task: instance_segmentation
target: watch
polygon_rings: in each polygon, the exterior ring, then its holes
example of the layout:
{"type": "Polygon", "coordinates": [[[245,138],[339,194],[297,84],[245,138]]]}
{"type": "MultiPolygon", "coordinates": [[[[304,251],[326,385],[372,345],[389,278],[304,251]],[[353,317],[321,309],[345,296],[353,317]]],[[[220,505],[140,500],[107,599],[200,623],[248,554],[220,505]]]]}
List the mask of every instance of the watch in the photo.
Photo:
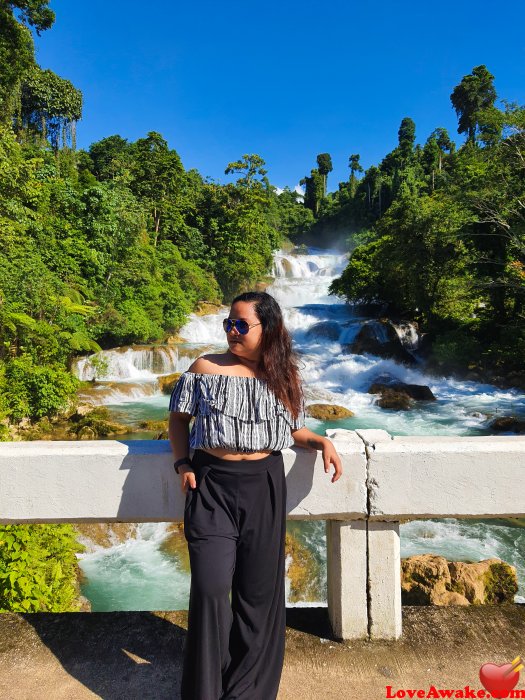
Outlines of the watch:
{"type": "Polygon", "coordinates": [[[189,457],[184,457],[180,459],[179,459],[174,462],[174,467],[177,474],[179,474],[179,467],[183,465],[183,464],[187,464],[191,467],[193,466],[189,457]]]}

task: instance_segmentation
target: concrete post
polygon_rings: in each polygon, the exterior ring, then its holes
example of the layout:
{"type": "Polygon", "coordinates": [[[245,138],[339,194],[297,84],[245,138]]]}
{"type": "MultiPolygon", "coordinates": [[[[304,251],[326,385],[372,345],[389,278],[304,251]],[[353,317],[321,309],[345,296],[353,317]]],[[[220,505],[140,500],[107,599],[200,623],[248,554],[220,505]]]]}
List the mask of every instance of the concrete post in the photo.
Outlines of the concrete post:
{"type": "Polygon", "coordinates": [[[328,612],[334,635],[341,639],[368,638],[368,620],[366,586],[367,570],[366,563],[367,537],[365,520],[350,521],[326,520],[327,549],[327,592],[328,612]]]}
{"type": "Polygon", "coordinates": [[[401,637],[402,631],[401,585],[400,566],[401,568],[400,552],[399,522],[376,521],[368,520],[368,591],[370,626],[370,639],[397,639],[401,637]]]}

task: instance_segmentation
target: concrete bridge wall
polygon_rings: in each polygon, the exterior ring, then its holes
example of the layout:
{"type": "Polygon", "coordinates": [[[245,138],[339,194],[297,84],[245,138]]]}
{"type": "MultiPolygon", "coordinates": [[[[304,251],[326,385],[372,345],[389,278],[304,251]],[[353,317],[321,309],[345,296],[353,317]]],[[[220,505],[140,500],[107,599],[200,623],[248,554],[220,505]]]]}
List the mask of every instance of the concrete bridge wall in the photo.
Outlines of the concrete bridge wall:
{"type": "MultiPolygon", "coordinates": [[[[334,485],[324,471],[321,452],[292,447],[283,451],[287,481],[289,519],[326,519],[327,549],[328,612],[335,636],[343,639],[397,639],[402,635],[399,520],[430,518],[525,517],[525,497],[521,488],[525,480],[525,436],[450,437],[440,436],[392,436],[382,430],[326,430],[342,459],[344,474],[334,485]]],[[[169,441],[98,440],[94,441],[39,441],[0,443],[0,523],[75,522],[176,522],[183,519],[184,497],[172,465],[172,456],[169,441]]]]}

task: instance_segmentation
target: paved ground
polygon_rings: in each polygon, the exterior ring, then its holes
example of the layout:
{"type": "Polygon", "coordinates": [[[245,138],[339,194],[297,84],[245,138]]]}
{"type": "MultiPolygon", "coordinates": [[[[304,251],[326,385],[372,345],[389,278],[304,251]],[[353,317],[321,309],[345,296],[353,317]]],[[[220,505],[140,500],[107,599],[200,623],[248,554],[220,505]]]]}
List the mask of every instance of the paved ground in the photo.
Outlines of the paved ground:
{"type": "MultiPolygon", "coordinates": [[[[423,689],[426,694],[432,685],[439,689],[460,689],[468,685],[476,692],[482,688],[478,675],[480,666],[486,663],[502,664],[511,662],[518,654],[525,658],[525,605],[453,607],[403,606],[403,638],[396,642],[331,641],[325,608],[293,608],[287,610],[287,642],[285,663],[278,700],[341,700],[380,700],[387,697],[387,686],[392,686],[390,698],[403,689],[423,689]]],[[[136,612],[51,614],[0,614],[0,699],[5,700],[80,700],[98,698],[109,700],[177,700],[181,665],[181,653],[187,617],[186,611],[164,613],[136,612]]],[[[516,688],[525,691],[525,673],[524,669],[516,688]]]]}

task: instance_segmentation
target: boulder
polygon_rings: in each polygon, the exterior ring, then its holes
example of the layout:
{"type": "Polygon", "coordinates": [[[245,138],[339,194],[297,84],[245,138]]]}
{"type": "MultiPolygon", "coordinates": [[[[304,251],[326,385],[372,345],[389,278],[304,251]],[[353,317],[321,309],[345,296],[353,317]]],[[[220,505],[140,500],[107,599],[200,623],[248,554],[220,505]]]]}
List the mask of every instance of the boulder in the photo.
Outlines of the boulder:
{"type": "Polygon", "coordinates": [[[494,431],[505,432],[511,432],[520,433],[525,432],[525,421],[524,419],[511,416],[500,416],[491,421],[488,427],[494,431]]]}
{"type": "Polygon", "coordinates": [[[370,353],[385,358],[390,358],[410,366],[416,365],[417,361],[415,357],[405,349],[393,323],[387,319],[382,319],[364,322],[362,326],[353,342],[348,345],[343,345],[343,352],[348,352],[358,354],[370,353]]]}
{"type": "Polygon", "coordinates": [[[291,532],[287,532],[285,538],[286,570],[286,577],[289,583],[288,600],[295,603],[299,600],[318,600],[320,592],[318,589],[318,584],[320,577],[319,564],[312,552],[291,532]]]}
{"type": "Polygon", "coordinates": [[[137,535],[137,523],[98,523],[87,522],[83,523],[74,523],[73,527],[79,533],[78,541],[85,546],[88,552],[94,552],[99,547],[108,548],[123,543],[129,539],[135,539],[137,535]]]}
{"type": "Polygon", "coordinates": [[[175,558],[182,570],[190,574],[190,567],[189,554],[186,540],[184,535],[183,522],[172,522],[167,527],[169,534],[159,545],[159,550],[175,558]]]}
{"type": "Polygon", "coordinates": [[[504,562],[496,557],[475,563],[455,562],[448,563],[453,585],[453,589],[462,594],[473,604],[491,604],[512,603],[518,587],[515,567],[504,562]]]}
{"type": "Polygon", "coordinates": [[[386,388],[381,394],[381,396],[375,403],[380,407],[386,409],[403,410],[407,410],[411,408],[413,404],[413,402],[408,395],[403,392],[397,392],[386,388]]]}
{"type": "Polygon", "coordinates": [[[423,554],[402,559],[401,570],[402,603],[408,605],[455,605],[512,603],[518,587],[515,567],[495,558],[470,563],[464,562],[450,562],[442,556],[430,554],[423,554]]]}
{"type": "Polygon", "coordinates": [[[433,401],[437,400],[430,388],[426,385],[409,384],[399,381],[388,383],[374,381],[368,389],[368,393],[382,393],[386,391],[393,391],[403,393],[415,400],[427,400],[433,401]]]}
{"type": "Polygon", "coordinates": [[[427,385],[408,384],[400,381],[391,375],[384,373],[377,378],[369,387],[368,393],[381,394],[380,398],[376,401],[376,405],[382,408],[389,409],[406,410],[412,408],[415,400],[419,401],[424,400],[437,400],[427,385]]]}
{"type": "Polygon", "coordinates": [[[425,605],[432,604],[435,597],[451,590],[451,577],[447,560],[441,556],[430,554],[422,554],[409,557],[401,560],[401,581],[402,603],[409,605],[425,605]]]}
{"type": "Polygon", "coordinates": [[[176,382],[182,374],[180,373],[174,373],[170,374],[164,375],[158,377],[157,380],[159,388],[163,394],[167,394],[168,396],[172,392],[176,382]]]}
{"type": "Polygon", "coordinates": [[[323,321],[313,325],[307,330],[305,335],[308,340],[323,338],[334,341],[338,341],[341,334],[341,328],[337,322],[333,321],[323,321]]]}
{"type": "Polygon", "coordinates": [[[78,440],[97,440],[97,435],[94,429],[88,426],[84,426],[78,430],[76,434],[78,440]]]}
{"type": "Polygon", "coordinates": [[[138,422],[138,426],[141,430],[152,431],[156,431],[154,432],[162,431],[166,430],[166,420],[146,420],[138,422]]]}
{"type": "Polygon", "coordinates": [[[470,605],[469,600],[464,596],[456,592],[452,591],[445,591],[434,595],[433,600],[433,604],[442,606],[449,605],[459,605],[466,606],[470,605]]]}
{"type": "Polygon", "coordinates": [[[214,314],[218,313],[221,307],[221,303],[215,303],[204,300],[197,301],[197,304],[194,313],[199,316],[214,314]]]}
{"type": "Polygon", "coordinates": [[[90,440],[113,435],[125,434],[133,432],[133,427],[112,421],[109,410],[103,406],[99,406],[83,416],[72,416],[73,423],[70,427],[70,432],[78,439],[88,439],[90,440]]]}
{"type": "Polygon", "coordinates": [[[314,403],[306,406],[306,414],[318,420],[326,421],[342,419],[354,416],[354,413],[350,410],[342,406],[331,404],[314,403]]]}

